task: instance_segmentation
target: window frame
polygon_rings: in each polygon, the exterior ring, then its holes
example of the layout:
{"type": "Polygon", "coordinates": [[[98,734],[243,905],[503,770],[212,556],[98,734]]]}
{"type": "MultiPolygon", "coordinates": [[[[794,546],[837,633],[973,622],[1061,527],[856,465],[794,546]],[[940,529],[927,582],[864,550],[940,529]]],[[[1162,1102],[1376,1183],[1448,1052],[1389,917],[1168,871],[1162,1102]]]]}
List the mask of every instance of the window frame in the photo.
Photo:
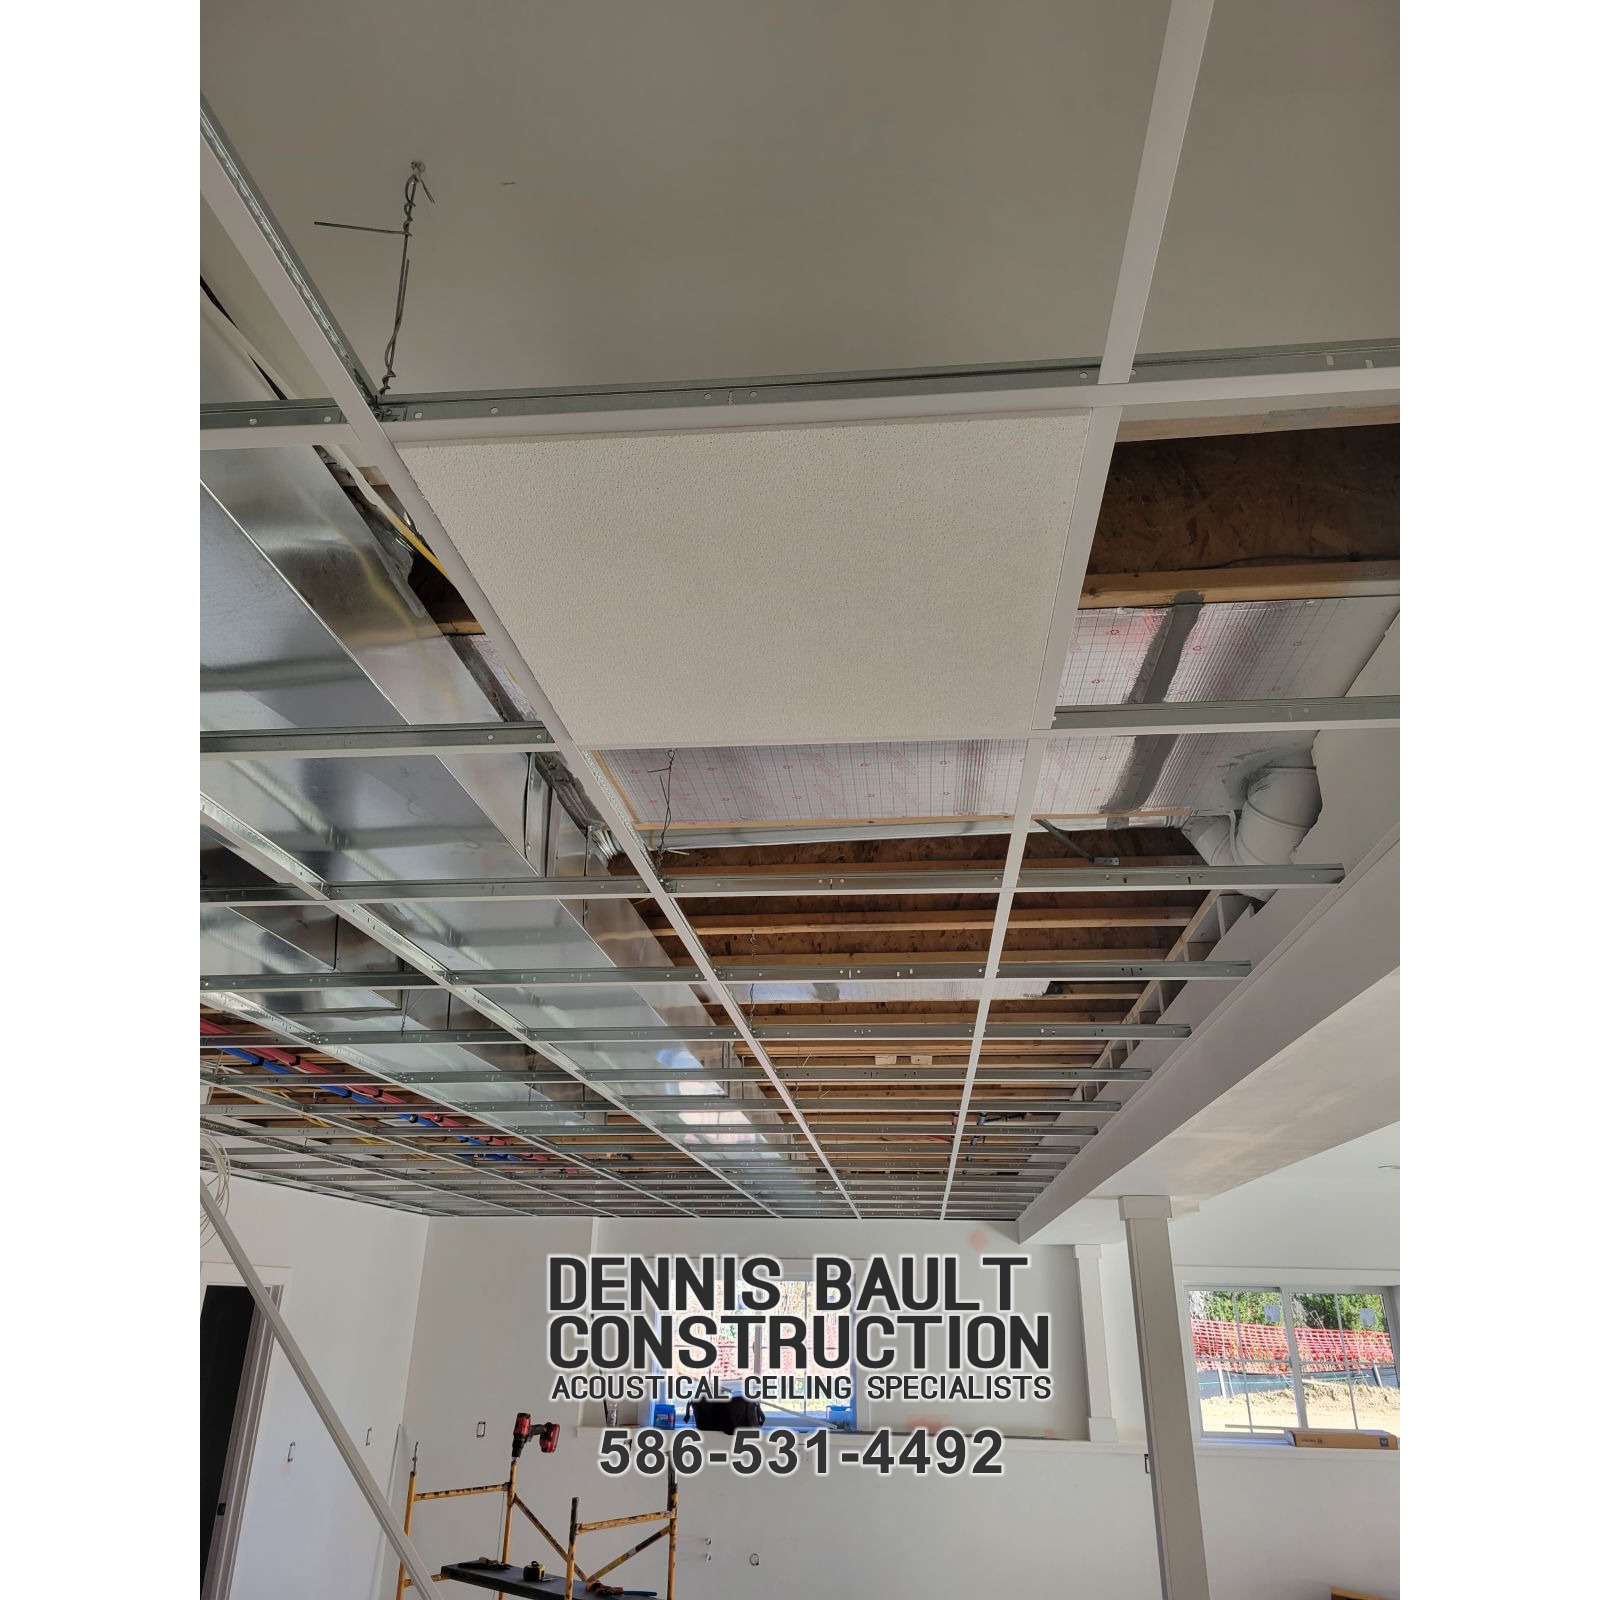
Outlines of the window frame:
{"type": "Polygon", "coordinates": [[[1197,1292],[1277,1294],[1281,1305],[1291,1383],[1298,1421],[1293,1426],[1303,1430],[1309,1427],[1298,1342],[1294,1335],[1293,1297],[1301,1294],[1380,1295],[1391,1345],[1397,1384],[1402,1383],[1399,1326],[1399,1284],[1367,1281],[1344,1274],[1304,1274],[1264,1276],[1258,1273],[1224,1271],[1182,1281],[1178,1302],[1185,1340],[1185,1369],[1195,1443],[1229,1446],[1264,1445],[1275,1447],[1289,1443],[1285,1429],[1264,1429],[1244,1435],[1207,1430],[1205,1426],[1199,1391],[1199,1373],[1194,1357],[1190,1295],[1197,1292]]]}

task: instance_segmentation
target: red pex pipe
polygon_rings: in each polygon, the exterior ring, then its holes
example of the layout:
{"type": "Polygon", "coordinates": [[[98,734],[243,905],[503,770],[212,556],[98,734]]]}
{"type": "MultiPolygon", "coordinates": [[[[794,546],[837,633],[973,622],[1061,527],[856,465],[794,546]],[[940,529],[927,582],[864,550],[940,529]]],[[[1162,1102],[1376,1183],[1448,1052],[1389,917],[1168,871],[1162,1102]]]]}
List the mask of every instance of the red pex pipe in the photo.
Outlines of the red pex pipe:
{"type": "MultiPolygon", "coordinates": [[[[458,1129],[467,1126],[461,1120],[447,1115],[426,1115],[409,1109],[409,1103],[389,1090],[334,1088],[333,1093],[367,1103],[393,1104],[410,1122],[447,1129],[458,1129]]],[[[284,1073],[312,1073],[318,1070],[291,1052],[258,1046],[248,1051],[222,1046],[230,1054],[259,1064],[279,1067],[284,1073]]],[[[479,1146],[507,1146],[514,1142],[505,1136],[461,1134],[461,1141],[479,1146]]],[[[200,1021],[202,1035],[222,1041],[232,1036],[231,1031],[203,1016],[200,1021]]],[[[553,1159],[542,1152],[521,1152],[519,1158],[545,1163],[553,1159]]]]}

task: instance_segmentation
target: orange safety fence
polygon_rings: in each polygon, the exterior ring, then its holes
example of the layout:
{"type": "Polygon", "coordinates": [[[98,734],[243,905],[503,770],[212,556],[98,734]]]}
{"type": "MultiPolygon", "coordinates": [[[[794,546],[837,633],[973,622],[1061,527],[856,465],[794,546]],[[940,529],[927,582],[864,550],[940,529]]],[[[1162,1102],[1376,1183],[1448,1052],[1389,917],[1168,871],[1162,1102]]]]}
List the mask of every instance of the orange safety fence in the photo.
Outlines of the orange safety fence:
{"type": "MultiPolygon", "coordinates": [[[[1289,1364],[1285,1331],[1282,1325],[1191,1319],[1196,1366],[1221,1367],[1237,1371],[1287,1373],[1289,1364]]],[[[1313,1373],[1395,1365],[1389,1334],[1381,1331],[1308,1328],[1298,1327],[1295,1334],[1302,1372],[1313,1373]]]]}

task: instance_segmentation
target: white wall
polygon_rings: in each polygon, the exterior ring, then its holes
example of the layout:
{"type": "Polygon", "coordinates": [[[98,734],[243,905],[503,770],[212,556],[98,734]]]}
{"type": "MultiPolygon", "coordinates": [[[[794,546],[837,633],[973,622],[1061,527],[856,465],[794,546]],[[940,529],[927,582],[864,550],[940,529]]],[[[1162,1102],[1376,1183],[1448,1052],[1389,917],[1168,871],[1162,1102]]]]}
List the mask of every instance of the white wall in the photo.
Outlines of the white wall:
{"type": "MultiPolygon", "coordinates": [[[[235,1178],[227,1218],[265,1282],[282,1284],[281,1312],[349,1431],[364,1448],[369,1466],[380,1483],[388,1484],[404,1405],[428,1225],[427,1218],[235,1178]]],[[[382,1560],[381,1537],[371,1513],[284,1356],[274,1345],[245,1500],[230,1600],[354,1600],[374,1593],[382,1560]]],[[[219,1241],[213,1240],[202,1249],[202,1282],[239,1282],[219,1241]]]]}
{"type": "MultiPolygon", "coordinates": [[[[1199,1479],[1209,1575],[1213,1594],[1236,1600],[1323,1600],[1333,1582],[1382,1596],[1399,1593],[1399,1456],[1370,1451],[1298,1451],[1277,1446],[1199,1445],[1199,1479]]],[[[1268,1283],[1393,1285],[1399,1282],[1398,1174],[1384,1169],[1399,1160],[1398,1126],[1349,1142],[1218,1196],[1171,1222],[1176,1294],[1189,1283],[1234,1278],[1241,1284],[1268,1283]]],[[[1122,1439],[1142,1442],[1144,1431],[1126,1247],[1108,1243],[1102,1265],[1113,1401],[1122,1439]]]]}
{"type": "MultiPolygon", "coordinates": [[[[518,1479],[523,1495],[559,1537],[576,1494],[586,1520],[648,1509],[664,1492],[660,1479],[606,1479],[597,1471],[598,1430],[579,1426],[579,1407],[548,1404],[553,1374],[545,1360],[546,1258],[550,1253],[766,1253],[801,1261],[815,1254],[976,1253],[1017,1249],[1003,1231],[962,1225],[711,1219],[701,1221],[436,1219],[427,1225],[425,1256],[409,1219],[269,1191],[272,1215],[256,1217],[260,1194],[234,1208],[241,1232],[259,1257],[294,1265],[287,1305],[353,1428],[361,1402],[350,1391],[361,1368],[344,1320],[355,1316],[371,1340],[376,1299],[387,1299],[402,1322],[408,1293],[416,1310],[404,1411],[403,1458],[418,1443],[422,1488],[492,1483],[505,1474],[511,1417],[521,1408],[564,1425],[557,1455],[525,1454],[518,1479]],[[398,1222],[409,1243],[382,1260],[361,1238],[398,1222]],[[333,1262],[327,1247],[337,1226],[353,1249],[333,1262]],[[405,1281],[386,1296],[372,1277],[385,1270],[405,1281]]],[[[1031,1246],[1035,1291],[1053,1310],[1061,1410],[1049,1421],[1004,1409],[1002,1424],[1063,1434],[1056,1439],[1008,1437],[1002,1479],[921,1480],[835,1464],[830,1475],[742,1479],[713,1468],[683,1482],[678,1576],[684,1600],[810,1600],[818,1593],[883,1597],[936,1589],[1082,1593],[1113,1600],[1155,1600],[1159,1593],[1125,1250],[1111,1244],[1100,1261],[1119,1444],[1087,1444],[1076,1267],[1069,1246],[1031,1246]]],[[[1200,1446],[1200,1485],[1213,1593],[1234,1600],[1322,1600],[1335,1581],[1384,1596],[1398,1592],[1398,1461],[1377,1452],[1309,1452],[1247,1446],[1200,1446]]],[[[1348,1145],[1221,1197],[1174,1221],[1175,1295],[1187,1274],[1208,1268],[1317,1281],[1317,1274],[1397,1281],[1393,1175],[1378,1172],[1395,1153],[1392,1133],[1348,1145]]],[[[317,1424],[291,1416],[301,1448],[282,1485],[283,1427],[262,1430],[269,1502],[249,1507],[262,1533],[243,1554],[251,1579],[239,1594],[370,1595],[377,1536],[327,1447],[316,1497],[293,1499],[317,1424]],[[342,1522],[320,1509],[330,1494],[343,1496],[342,1522]]],[[[489,1496],[419,1506],[413,1536],[431,1563],[498,1551],[500,1504],[489,1496]]],[[[634,1586],[662,1587],[665,1552],[655,1549],[622,1572],[634,1586]]],[[[519,1517],[513,1557],[551,1556],[519,1517]]],[[[601,1558],[629,1542],[618,1532],[591,1536],[601,1558]]],[[[997,1419],[970,1406],[956,1419],[966,1430],[997,1419]]],[[[904,1426],[905,1417],[870,1416],[866,1425],[904,1426]]]]}
{"type": "MultiPolygon", "coordinates": [[[[974,1402],[954,1402],[942,1407],[925,1402],[861,1402],[856,1420],[864,1429],[956,1426],[968,1430],[993,1422],[1011,1434],[1048,1438],[1086,1439],[1088,1415],[1080,1302],[1070,1248],[1020,1244],[1003,1233],[980,1224],[919,1221],[840,1222],[758,1219],[708,1219],[686,1227],[680,1220],[603,1220],[598,1224],[597,1252],[652,1255],[679,1252],[745,1255],[762,1253],[807,1264],[816,1253],[841,1254],[859,1262],[876,1254],[891,1259],[903,1253],[917,1256],[956,1255],[962,1292],[991,1312],[998,1310],[994,1273],[979,1266],[982,1254],[1024,1255],[1030,1264],[1015,1275],[1015,1311],[1030,1318],[1045,1312],[1051,1317],[1052,1395],[1048,1402],[1013,1401],[984,1409],[974,1402]]],[[[929,1349],[928,1374],[946,1372],[942,1349],[929,1349]]],[[[902,1336],[897,1371],[910,1361],[910,1338],[902,1336]]]]}
{"type": "MultiPolygon", "coordinates": [[[[419,1441],[421,1488],[493,1482],[504,1474],[511,1417],[519,1408],[564,1424],[557,1456],[526,1455],[519,1480],[546,1525],[563,1533],[571,1494],[581,1495],[585,1519],[645,1509],[661,1491],[653,1479],[607,1480],[597,1470],[598,1431],[578,1428],[578,1407],[547,1404],[553,1377],[545,1352],[547,1254],[765,1253],[802,1262],[821,1252],[849,1256],[950,1253],[960,1257],[963,1286],[987,1302],[976,1259],[983,1253],[1028,1254],[1031,1265],[1017,1277],[1017,1310],[1051,1312],[1055,1393],[1049,1404],[877,1406],[862,1420],[867,1427],[953,1424],[968,1432],[989,1422],[1013,1432],[1082,1440],[1087,1430],[1081,1317],[1071,1248],[1018,1245],[999,1231],[966,1224],[734,1220],[601,1220],[590,1223],[459,1219],[431,1225],[407,1406],[407,1431],[419,1441]]],[[[1014,1543],[1005,1556],[1007,1571],[1043,1584],[1055,1569],[1063,1525],[1080,1530],[1087,1567],[1104,1593],[1153,1593],[1155,1562],[1140,1455],[1058,1443],[1011,1438],[1005,1448],[1003,1480],[921,1481],[837,1466],[827,1478],[741,1480],[727,1470],[709,1469],[683,1485],[680,1563],[687,1595],[901,1594],[914,1585],[980,1584],[995,1568],[994,1529],[1014,1543]]],[[[497,1511],[489,1497],[425,1505],[413,1530],[422,1554],[433,1562],[496,1550],[497,1511]]],[[[522,1525],[513,1552],[523,1558],[540,1554],[538,1537],[522,1525]]],[[[645,1585],[665,1579],[661,1563],[628,1570],[645,1585]]],[[[608,1554],[625,1547],[615,1534],[595,1538],[608,1554]]]]}
{"type": "Polygon", "coordinates": [[[1379,1596],[1399,1595],[1400,1464],[1398,1455],[1380,1451],[1300,1450],[1284,1447],[1201,1446],[1198,1465],[1204,1536],[1211,1593],[1220,1600],[1326,1600],[1332,1584],[1379,1596]]]}

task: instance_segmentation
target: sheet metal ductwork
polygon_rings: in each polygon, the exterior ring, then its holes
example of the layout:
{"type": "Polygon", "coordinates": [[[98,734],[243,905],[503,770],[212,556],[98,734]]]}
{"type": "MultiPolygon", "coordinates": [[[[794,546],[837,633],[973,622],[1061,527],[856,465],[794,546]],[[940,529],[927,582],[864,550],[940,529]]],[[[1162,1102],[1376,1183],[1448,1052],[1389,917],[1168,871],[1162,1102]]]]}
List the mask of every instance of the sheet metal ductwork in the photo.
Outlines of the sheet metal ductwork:
{"type": "Polygon", "coordinates": [[[1320,814],[1322,801],[1319,780],[1310,754],[1259,769],[1247,780],[1239,809],[1228,815],[1210,816],[1191,821],[1182,828],[1185,835],[1209,865],[1283,865],[1292,861],[1296,850],[1320,814]]]}
{"type": "MultiPolygon", "coordinates": [[[[207,452],[202,463],[202,726],[209,728],[273,728],[501,720],[492,693],[406,585],[407,553],[388,548],[311,447],[207,452]]],[[[606,871],[609,841],[567,811],[537,762],[510,751],[459,757],[207,762],[203,806],[225,845],[232,825],[304,863],[325,882],[532,875],[574,878],[572,900],[382,907],[379,920],[449,968],[668,966],[671,960],[628,901],[583,898],[580,880],[606,871]]],[[[789,1140],[750,1084],[721,1087],[702,1073],[722,1059],[720,1045],[564,1045],[559,1059],[577,1071],[636,1069],[652,1077],[622,1094],[682,1094],[685,1110],[645,1118],[688,1147],[783,1151],[789,1140]]],[[[301,972],[395,964],[390,953],[329,912],[207,909],[202,917],[203,971],[301,972]]],[[[520,1020],[534,1025],[658,1028],[711,1022],[692,987],[675,984],[638,990],[617,986],[496,992],[497,1003],[520,1020]]],[[[537,1092],[511,1073],[528,1059],[522,1045],[361,1047],[359,1063],[395,1082],[443,1068],[506,1069],[506,1080],[473,1084],[461,1099],[505,1102],[502,1125],[548,1116],[580,1093],[580,1079],[537,1092]]],[[[340,992],[296,1001],[298,1009],[357,1008],[360,1017],[316,1016],[300,1026],[323,1033],[474,1026],[444,991],[340,992]]],[[[265,399],[266,386],[238,352],[217,341],[209,348],[208,385],[234,399],[265,399]]],[[[284,1022],[286,1015],[245,993],[208,998],[244,1021],[284,1022]]]]}

